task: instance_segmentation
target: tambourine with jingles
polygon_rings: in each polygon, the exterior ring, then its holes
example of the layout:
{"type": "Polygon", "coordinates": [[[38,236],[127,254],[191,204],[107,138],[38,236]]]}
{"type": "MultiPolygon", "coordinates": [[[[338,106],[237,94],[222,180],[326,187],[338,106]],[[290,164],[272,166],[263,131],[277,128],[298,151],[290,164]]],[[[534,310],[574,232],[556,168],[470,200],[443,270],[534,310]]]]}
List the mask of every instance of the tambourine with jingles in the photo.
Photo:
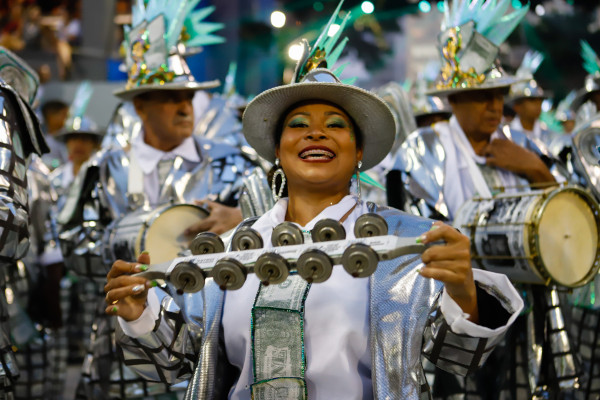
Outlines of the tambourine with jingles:
{"type": "Polygon", "coordinates": [[[512,281],[546,285],[555,284],[567,287],[576,287],[584,285],[592,280],[598,272],[600,265],[600,245],[598,241],[600,233],[600,209],[595,199],[583,189],[573,186],[564,186],[532,191],[516,194],[501,194],[491,198],[475,198],[468,201],[459,209],[453,225],[472,240],[472,266],[507,275],[512,281]]]}
{"type": "Polygon", "coordinates": [[[298,226],[286,221],[274,228],[271,240],[273,248],[263,249],[263,240],[258,232],[249,227],[238,229],[232,238],[232,251],[226,253],[224,244],[216,234],[204,233],[197,236],[190,246],[194,256],[178,258],[169,262],[151,265],[149,269],[136,275],[151,279],[164,279],[169,281],[181,292],[197,292],[203,288],[207,279],[212,279],[224,290],[235,290],[242,287],[249,273],[254,273],[264,285],[282,283],[291,274],[297,274],[309,282],[318,283],[326,281],[332,275],[332,268],[336,265],[342,265],[347,272],[357,278],[368,277],[376,270],[378,262],[382,260],[390,260],[406,254],[420,254],[431,245],[419,244],[414,237],[410,238],[388,235],[388,226],[384,219],[376,214],[371,213],[360,216],[355,223],[354,232],[357,239],[346,240],[344,227],[337,220],[325,219],[318,222],[311,232],[313,243],[304,244],[304,235],[298,226]]]}

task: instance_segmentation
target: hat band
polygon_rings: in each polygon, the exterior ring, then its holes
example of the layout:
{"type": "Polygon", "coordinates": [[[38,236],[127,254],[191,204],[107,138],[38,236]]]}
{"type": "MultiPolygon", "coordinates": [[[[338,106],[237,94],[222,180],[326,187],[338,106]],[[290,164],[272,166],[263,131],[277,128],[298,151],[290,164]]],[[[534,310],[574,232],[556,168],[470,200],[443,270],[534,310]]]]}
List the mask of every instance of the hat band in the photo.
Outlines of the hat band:
{"type": "Polygon", "coordinates": [[[175,54],[168,57],[167,62],[152,70],[148,70],[146,63],[139,63],[133,64],[129,72],[129,78],[126,86],[126,90],[134,89],[141,86],[157,84],[162,85],[166,83],[170,83],[176,81],[187,81],[191,82],[195,81],[191,73],[187,64],[181,55],[175,54]]]}

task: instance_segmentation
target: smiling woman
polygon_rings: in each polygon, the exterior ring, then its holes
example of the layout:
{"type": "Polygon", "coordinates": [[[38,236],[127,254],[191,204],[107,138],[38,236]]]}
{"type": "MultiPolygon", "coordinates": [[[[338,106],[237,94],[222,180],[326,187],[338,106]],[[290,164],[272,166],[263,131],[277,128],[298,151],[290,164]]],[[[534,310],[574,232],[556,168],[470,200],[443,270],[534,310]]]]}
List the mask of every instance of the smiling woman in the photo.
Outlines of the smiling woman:
{"type": "MultiPolygon", "coordinates": [[[[197,368],[188,390],[189,398],[215,398],[220,393],[229,393],[228,398],[343,399],[395,398],[416,399],[428,391],[420,360],[422,354],[449,371],[464,374],[478,368],[518,314],[523,304],[506,277],[482,271],[471,271],[468,239],[449,226],[365,202],[349,193],[349,183],[362,164],[368,169],[384,159],[394,140],[394,118],[384,102],[372,93],[340,82],[328,69],[319,68],[308,72],[300,82],[274,88],[257,96],[246,108],[243,123],[245,137],[263,158],[275,162],[279,176],[283,176],[289,193],[262,217],[243,222],[242,227],[251,226],[262,237],[265,248],[272,247],[273,228],[285,221],[297,225],[305,234],[305,243],[311,240],[310,231],[325,218],[340,221],[348,239],[354,239],[354,225],[361,215],[377,212],[388,224],[389,234],[402,237],[419,236],[418,242],[433,243],[420,257],[406,256],[379,262],[373,276],[359,280],[334,267],[329,280],[311,284],[293,273],[282,284],[265,285],[252,273],[240,289],[224,293],[213,280],[207,280],[203,293],[171,297],[154,288],[143,278],[129,275],[142,269],[137,263],[117,261],[108,275],[106,313],[118,315],[122,332],[119,339],[126,359],[144,376],[172,383],[190,376],[192,369],[197,368]],[[204,332],[200,342],[195,342],[195,332],[204,332]]],[[[150,263],[147,254],[137,261],[150,263]]]]}
{"type": "MultiPolygon", "coordinates": [[[[394,143],[395,119],[384,101],[373,93],[342,82],[327,67],[342,51],[326,35],[338,13],[340,5],[312,51],[306,43],[291,84],[268,89],[249,102],[243,117],[243,135],[260,156],[276,165],[274,184],[287,186],[287,195],[273,185],[273,192],[281,197],[265,215],[242,222],[234,236],[252,228],[265,250],[278,245],[277,234],[281,227],[290,228],[300,241],[318,240],[319,227],[336,220],[353,246],[365,246],[354,235],[363,215],[375,212],[389,234],[410,242],[428,244],[421,256],[406,255],[388,259],[372,259],[373,275],[357,279],[340,268],[331,268],[329,279],[317,279],[293,270],[278,282],[258,279],[259,262],[254,263],[255,273],[238,280],[244,283],[225,293],[229,278],[220,286],[213,274],[199,293],[166,295],[141,276],[130,275],[147,267],[124,261],[115,262],[107,277],[106,313],[119,316],[119,340],[126,363],[148,379],[174,383],[190,377],[187,398],[272,399],[418,399],[427,397],[428,388],[421,365],[422,354],[444,369],[463,375],[481,366],[522,308],[521,298],[505,276],[471,269],[469,240],[452,227],[364,201],[349,192],[352,176],[377,165],[385,158],[394,143]]],[[[230,262],[233,254],[211,254],[220,261],[230,262]]],[[[137,262],[149,264],[149,255],[141,255],[137,262]]],[[[304,253],[294,261],[296,266],[303,264],[304,253]]]]}

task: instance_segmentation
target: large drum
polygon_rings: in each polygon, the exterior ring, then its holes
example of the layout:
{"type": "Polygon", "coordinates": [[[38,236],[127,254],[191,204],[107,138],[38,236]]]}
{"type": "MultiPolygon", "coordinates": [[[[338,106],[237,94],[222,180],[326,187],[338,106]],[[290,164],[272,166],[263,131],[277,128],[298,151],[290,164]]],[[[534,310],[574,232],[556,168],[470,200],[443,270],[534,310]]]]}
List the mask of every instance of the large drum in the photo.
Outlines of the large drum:
{"type": "Polygon", "coordinates": [[[577,287],[588,283],[598,272],[599,267],[600,247],[598,242],[600,225],[600,212],[598,204],[592,196],[578,187],[569,186],[527,192],[514,195],[502,194],[489,199],[475,198],[466,202],[459,210],[453,225],[471,238],[472,246],[472,258],[474,267],[505,274],[513,281],[538,284],[557,284],[568,287],[577,287]]]}
{"type": "Polygon", "coordinates": [[[187,204],[172,205],[166,204],[151,210],[143,208],[130,213],[119,219],[114,221],[107,230],[107,236],[104,241],[105,245],[104,251],[105,261],[110,264],[117,259],[130,260],[136,260],[140,253],[145,250],[149,252],[152,263],[162,263],[177,257],[188,248],[190,238],[184,235],[184,231],[190,226],[206,218],[210,214],[207,210],[199,206],[187,204]]]}

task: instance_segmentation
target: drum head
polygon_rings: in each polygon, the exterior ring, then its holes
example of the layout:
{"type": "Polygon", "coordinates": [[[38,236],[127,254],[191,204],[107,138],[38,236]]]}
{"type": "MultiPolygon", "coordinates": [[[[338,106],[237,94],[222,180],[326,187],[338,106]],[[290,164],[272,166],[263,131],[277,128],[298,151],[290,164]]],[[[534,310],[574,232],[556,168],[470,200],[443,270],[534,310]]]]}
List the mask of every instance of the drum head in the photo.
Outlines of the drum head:
{"type": "Polygon", "coordinates": [[[192,205],[174,205],[161,212],[158,216],[154,218],[146,233],[145,242],[145,249],[149,252],[152,264],[169,261],[177,257],[179,252],[188,248],[189,243],[192,238],[183,234],[184,230],[192,225],[202,220],[208,216],[207,211],[200,207],[192,205]]]}
{"type": "Polygon", "coordinates": [[[570,287],[582,285],[592,269],[596,258],[598,247],[598,228],[593,210],[582,195],[574,191],[564,190],[550,197],[540,218],[538,231],[539,239],[539,249],[542,261],[550,276],[558,283],[570,287]]]}

